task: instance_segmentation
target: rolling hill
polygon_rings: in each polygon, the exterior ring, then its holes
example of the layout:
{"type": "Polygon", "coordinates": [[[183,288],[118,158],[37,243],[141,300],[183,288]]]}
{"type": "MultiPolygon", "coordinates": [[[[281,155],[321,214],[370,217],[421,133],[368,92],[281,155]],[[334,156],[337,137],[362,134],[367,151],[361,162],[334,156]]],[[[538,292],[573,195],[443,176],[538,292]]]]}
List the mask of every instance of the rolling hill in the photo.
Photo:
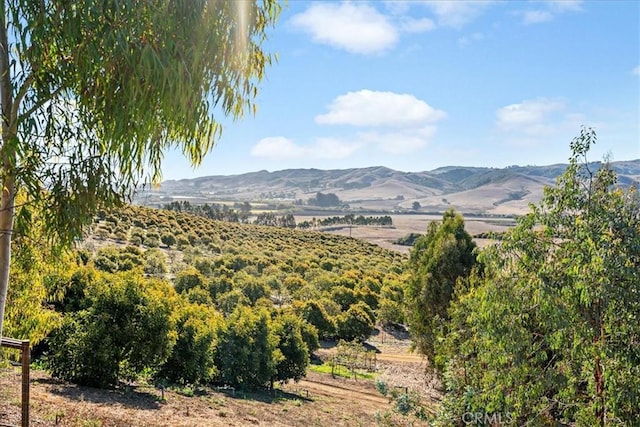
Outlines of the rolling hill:
{"type": "MultiPolygon", "coordinates": [[[[462,212],[492,214],[518,214],[528,211],[528,203],[534,203],[540,200],[545,185],[551,185],[566,167],[563,163],[546,166],[513,166],[501,169],[480,167],[448,166],[429,171],[415,172],[401,172],[381,166],[338,170],[292,169],[270,172],[265,170],[237,175],[219,176],[210,176],[188,179],[164,181],[158,189],[139,191],[135,203],[154,206],[182,199],[198,203],[241,202],[245,201],[277,204],[307,201],[319,192],[336,194],[351,210],[402,211],[411,210],[414,202],[420,203],[421,211],[427,212],[442,211],[452,207],[462,212]]],[[[640,185],[640,159],[610,163],[618,175],[620,185],[640,185]]],[[[595,170],[602,166],[599,161],[589,164],[590,169],[595,170]]]]}

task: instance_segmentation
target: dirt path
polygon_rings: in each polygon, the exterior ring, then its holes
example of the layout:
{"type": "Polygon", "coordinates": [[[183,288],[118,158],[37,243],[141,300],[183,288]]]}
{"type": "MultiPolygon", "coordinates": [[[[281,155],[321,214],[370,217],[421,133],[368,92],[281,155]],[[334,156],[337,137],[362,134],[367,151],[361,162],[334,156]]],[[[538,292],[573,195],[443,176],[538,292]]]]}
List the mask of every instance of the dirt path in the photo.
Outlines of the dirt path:
{"type": "MultiPolygon", "coordinates": [[[[242,426],[296,427],[319,426],[343,427],[376,425],[376,414],[392,413],[392,406],[386,398],[379,394],[371,380],[352,380],[309,371],[307,378],[299,382],[283,385],[275,396],[270,392],[252,393],[235,393],[206,390],[199,391],[193,396],[184,396],[171,391],[165,391],[166,400],[160,400],[160,390],[152,388],[139,388],[131,392],[102,390],[77,386],[54,380],[42,371],[33,371],[31,387],[31,426],[98,427],[187,427],[242,426]]],[[[5,376],[0,374],[0,389],[4,388],[3,397],[0,401],[0,424],[19,425],[19,407],[15,386],[15,371],[5,376]]]]}
{"type": "Polygon", "coordinates": [[[410,354],[400,354],[402,353],[394,354],[387,354],[383,353],[381,354],[377,354],[376,357],[378,361],[401,362],[407,362],[420,364],[424,364],[425,362],[424,358],[419,355],[408,353],[410,354]]]}
{"type": "Polygon", "coordinates": [[[353,380],[342,379],[340,378],[333,379],[329,375],[310,373],[305,380],[301,380],[298,384],[301,389],[308,390],[311,397],[316,394],[343,399],[348,399],[359,404],[365,401],[374,403],[377,405],[388,405],[388,399],[381,395],[372,385],[371,381],[359,384],[353,380]]]}

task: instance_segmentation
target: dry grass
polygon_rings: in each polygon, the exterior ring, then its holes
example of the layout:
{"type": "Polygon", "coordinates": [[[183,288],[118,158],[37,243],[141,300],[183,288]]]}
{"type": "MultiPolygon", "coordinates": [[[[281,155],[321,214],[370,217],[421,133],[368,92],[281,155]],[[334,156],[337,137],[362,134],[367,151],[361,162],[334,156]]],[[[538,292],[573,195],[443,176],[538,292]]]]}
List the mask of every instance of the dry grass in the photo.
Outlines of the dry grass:
{"type": "MultiPolygon", "coordinates": [[[[443,220],[441,215],[407,214],[405,215],[391,215],[394,226],[388,227],[366,226],[350,226],[333,227],[329,233],[349,236],[371,242],[384,248],[409,253],[410,246],[395,245],[394,241],[410,233],[425,233],[430,222],[443,220]]],[[[465,220],[465,228],[472,235],[491,231],[498,232],[506,230],[514,226],[514,220],[509,218],[485,218],[468,216],[465,220]]],[[[486,239],[476,239],[476,243],[482,247],[492,242],[486,239]]],[[[307,216],[296,216],[296,223],[311,219],[307,216]]],[[[317,219],[326,218],[317,215],[317,219]]]]}
{"type": "MultiPolygon", "coordinates": [[[[376,413],[392,412],[392,404],[376,390],[374,380],[348,379],[308,371],[308,377],[299,382],[278,386],[276,392],[249,393],[198,389],[189,397],[170,390],[165,391],[165,400],[161,399],[162,391],[151,386],[141,385],[129,389],[103,390],[78,386],[53,379],[43,371],[33,370],[31,386],[31,426],[66,426],[73,427],[176,426],[181,427],[194,426],[328,426],[343,427],[376,425],[376,413]]],[[[407,386],[420,392],[426,404],[439,398],[431,385],[425,382],[423,361],[419,356],[408,353],[408,342],[405,337],[398,339],[388,334],[377,334],[368,343],[378,349],[378,375],[391,385],[407,386]]],[[[19,368],[0,369],[0,424],[20,425],[19,389],[20,385],[19,368]]],[[[410,420],[393,413],[394,425],[408,425],[410,420]]],[[[413,425],[421,425],[413,419],[413,425]]],[[[325,348],[325,353],[333,350],[325,348]]]]}

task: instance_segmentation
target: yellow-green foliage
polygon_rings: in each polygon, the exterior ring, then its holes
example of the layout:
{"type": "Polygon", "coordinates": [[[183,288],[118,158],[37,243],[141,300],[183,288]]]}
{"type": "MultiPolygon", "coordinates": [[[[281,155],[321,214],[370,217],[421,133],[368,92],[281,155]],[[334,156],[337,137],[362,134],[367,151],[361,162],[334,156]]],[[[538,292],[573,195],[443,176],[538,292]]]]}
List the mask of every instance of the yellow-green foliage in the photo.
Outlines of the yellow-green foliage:
{"type": "Polygon", "coordinates": [[[312,350],[318,347],[318,338],[364,338],[372,329],[380,297],[400,304],[402,292],[389,292],[401,279],[403,256],[359,240],[314,232],[222,222],[178,212],[129,206],[119,211],[99,214],[92,231],[110,230],[97,250],[91,251],[91,245],[55,264],[27,245],[17,259],[24,260],[25,275],[15,274],[13,280],[25,280],[36,269],[37,286],[14,286],[16,297],[31,302],[14,323],[36,340],[49,336],[50,349],[48,362],[53,375],[81,383],[107,387],[149,368],[156,378],[183,384],[217,382],[249,387],[258,387],[303,376],[312,350]],[[176,246],[142,247],[145,238],[170,235],[176,236],[176,246]],[[173,271],[175,275],[168,276],[162,271],[173,271]],[[117,227],[119,236],[111,236],[117,227]]]}
{"type": "Polygon", "coordinates": [[[168,360],[162,366],[158,376],[168,380],[173,383],[190,384],[205,383],[213,380],[216,370],[213,358],[213,353],[216,347],[218,335],[223,325],[223,318],[216,310],[203,304],[192,303],[183,301],[174,310],[177,334],[177,341],[168,360]]]}
{"type": "Polygon", "coordinates": [[[71,307],[75,306],[76,310],[65,313],[62,325],[54,330],[49,339],[50,347],[48,362],[54,376],[88,385],[101,387],[115,385],[120,379],[134,377],[144,369],[159,366],[168,358],[176,339],[173,311],[178,297],[169,282],[156,279],[146,279],[137,272],[115,273],[98,273],[81,276],[87,281],[72,283],[77,290],[72,297],[79,300],[74,305],[63,298],[61,307],[71,307]]]}
{"type": "MultiPolygon", "coordinates": [[[[363,323],[357,333],[349,325],[354,326],[354,310],[347,316],[348,309],[361,302],[369,311],[377,309],[384,300],[384,321],[403,321],[402,310],[397,310],[395,317],[388,312],[390,307],[398,307],[404,294],[391,285],[399,282],[405,256],[389,251],[363,241],[342,236],[283,228],[223,222],[172,210],[160,210],[133,206],[129,206],[108,216],[104,214],[97,219],[97,225],[117,223],[119,228],[138,232],[143,229],[146,234],[174,235],[184,256],[174,281],[176,290],[183,293],[198,288],[208,291],[216,308],[228,316],[238,305],[281,307],[297,301],[328,301],[337,303],[337,309],[323,304],[326,318],[323,324],[314,322],[321,337],[328,338],[336,335],[335,323],[341,319],[343,328],[337,331],[339,337],[341,331],[350,334],[345,338],[364,337],[372,323],[363,323]],[[385,296],[380,295],[385,288],[385,296]]],[[[190,297],[204,303],[203,296],[199,293],[190,297]]]]}
{"type": "Polygon", "coordinates": [[[36,215],[30,213],[31,224],[27,233],[19,228],[16,236],[12,242],[12,269],[9,281],[8,295],[3,332],[4,336],[20,339],[29,339],[32,345],[36,344],[46,337],[54,327],[60,323],[61,319],[60,315],[48,307],[48,288],[55,288],[57,284],[66,282],[70,279],[75,261],[70,253],[56,250],[47,244],[43,228],[36,215]]]}

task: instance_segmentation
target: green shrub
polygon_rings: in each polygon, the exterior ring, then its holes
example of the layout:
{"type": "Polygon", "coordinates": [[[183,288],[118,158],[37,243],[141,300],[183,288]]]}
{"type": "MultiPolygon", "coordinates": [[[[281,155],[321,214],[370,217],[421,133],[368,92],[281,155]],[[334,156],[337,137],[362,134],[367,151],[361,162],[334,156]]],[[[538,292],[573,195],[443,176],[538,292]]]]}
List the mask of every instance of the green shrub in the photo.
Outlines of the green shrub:
{"type": "Polygon", "coordinates": [[[384,396],[387,396],[388,392],[389,392],[387,383],[379,379],[377,379],[375,383],[375,386],[379,393],[384,396]]]}
{"type": "Polygon", "coordinates": [[[301,328],[301,332],[302,338],[306,345],[310,353],[311,353],[319,348],[319,340],[317,328],[305,321],[302,321],[301,328]]]}
{"type": "Polygon", "coordinates": [[[283,356],[276,365],[276,373],[274,377],[275,381],[285,382],[291,379],[297,381],[305,377],[306,369],[309,363],[309,349],[303,338],[303,321],[298,317],[292,314],[284,314],[277,317],[273,323],[273,332],[278,338],[278,348],[283,356]]]}
{"type": "Polygon", "coordinates": [[[181,384],[203,384],[209,382],[214,378],[215,370],[213,355],[217,341],[217,336],[223,321],[221,315],[211,308],[198,304],[187,303],[176,309],[176,321],[177,341],[170,356],[159,370],[157,377],[165,379],[172,383],[181,384]]]}
{"type": "Polygon", "coordinates": [[[363,341],[367,339],[373,330],[374,326],[374,323],[371,318],[371,314],[365,309],[366,305],[362,303],[359,303],[352,306],[345,312],[338,316],[337,325],[337,332],[338,338],[348,341],[356,340],[363,341]]]}
{"type": "Polygon", "coordinates": [[[157,249],[150,249],[145,252],[144,256],[145,260],[144,265],[144,272],[148,274],[155,275],[162,275],[167,273],[168,269],[167,265],[166,256],[161,250],[157,249]]]}
{"type": "Polygon", "coordinates": [[[233,386],[253,388],[266,386],[271,383],[277,372],[277,366],[283,355],[277,347],[278,339],[271,331],[270,318],[266,310],[256,310],[240,305],[228,318],[225,326],[220,335],[219,343],[214,354],[215,365],[218,369],[217,381],[233,386]]]}
{"type": "Polygon", "coordinates": [[[87,285],[85,291],[87,308],[65,315],[62,325],[53,332],[49,340],[50,346],[47,362],[53,376],[80,384],[101,387],[115,386],[120,379],[133,377],[146,368],[152,368],[163,362],[168,356],[175,340],[171,312],[175,295],[168,283],[145,279],[130,273],[96,275],[87,285]]]}
{"type": "Polygon", "coordinates": [[[323,306],[315,301],[307,301],[303,306],[301,310],[301,317],[316,328],[320,339],[328,339],[334,336],[336,332],[336,325],[334,320],[327,313],[323,306]]]}
{"type": "Polygon", "coordinates": [[[179,293],[185,292],[191,289],[196,287],[203,288],[205,281],[205,277],[198,271],[194,268],[189,268],[185,270],[180,272],[176,276],[174,283],[175,290],[179,293]]]}

